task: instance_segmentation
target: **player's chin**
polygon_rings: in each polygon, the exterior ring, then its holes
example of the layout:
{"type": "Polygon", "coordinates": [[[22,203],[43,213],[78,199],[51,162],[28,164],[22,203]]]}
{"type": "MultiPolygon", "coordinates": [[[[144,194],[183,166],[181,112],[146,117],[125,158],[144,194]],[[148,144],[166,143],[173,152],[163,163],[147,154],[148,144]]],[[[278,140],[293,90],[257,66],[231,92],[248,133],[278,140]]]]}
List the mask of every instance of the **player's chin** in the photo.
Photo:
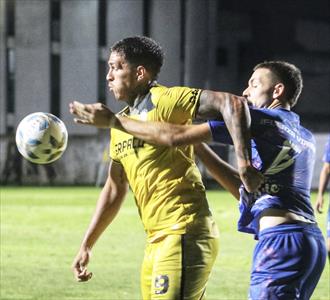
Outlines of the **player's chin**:
{"type": "Polygon", "coordinates": [[[249,106],[254,106],[253,100],[252,102],[251,99],[246,98],[247,102],[249,106]]]}
{"type": "Polygon", "coordinates": [[[114,97],[116,101],[120,101],[122,97],[120,94],[120,93],[117,92],[112,89],[110,90],[114,97]]]}
{"type": "Polygon", "coordinates": [[[127,98],[122,95],[118,94],[116,94],[114,93],[115,100],[118,101],[125,101],[127,98]]]}

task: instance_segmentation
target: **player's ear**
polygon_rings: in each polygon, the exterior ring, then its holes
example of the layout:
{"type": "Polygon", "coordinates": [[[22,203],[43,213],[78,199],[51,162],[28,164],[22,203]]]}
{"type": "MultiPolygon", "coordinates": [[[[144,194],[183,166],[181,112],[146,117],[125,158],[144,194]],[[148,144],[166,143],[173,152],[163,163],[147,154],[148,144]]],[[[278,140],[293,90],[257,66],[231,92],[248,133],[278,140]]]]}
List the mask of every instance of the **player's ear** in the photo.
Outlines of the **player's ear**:
{"type": "Polygon", "coordinates": [[[141,80],[145,78],[147,73],[147,71],[145,67],[140,65],[141,66],[137,66],[136,71],[137,80],[141,80]]]}
{"type": "Polygon", "coordinates": [[[283,83],[278,83],[274,86],[273,95],[273,99],[277,99],[283,96],[284,94],[285,87],[283,83]]]}

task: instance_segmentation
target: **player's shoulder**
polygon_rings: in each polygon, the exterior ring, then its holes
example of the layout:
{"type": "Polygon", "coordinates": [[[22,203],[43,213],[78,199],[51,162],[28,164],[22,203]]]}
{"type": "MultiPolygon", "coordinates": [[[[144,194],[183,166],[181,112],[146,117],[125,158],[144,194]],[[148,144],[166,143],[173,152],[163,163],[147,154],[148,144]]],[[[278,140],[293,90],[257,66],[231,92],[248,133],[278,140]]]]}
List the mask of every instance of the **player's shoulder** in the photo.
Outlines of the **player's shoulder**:
{"type": "Polygon", "coordinates": [[[161,85],[157,83],[158,84],[154,84],[151,88],[150,91],[153,97],[152,98],[157,100],[159,98],[163,96],[165,97],[177,99],[185,96],[190,94],[195,95],[197,96],[201,91],[200,89],[183,86],[175,86],[169,87],[161,85]]]}
{"type": "Polygon", "coordinates": [[[253,123],[259,123],[259,120],[262,124],[279,123],[277,122],[282,123],[287,125],[291,127],[300,127],[300,119],[298,115],[292,111],[281,108],[272,109],[266,108],[260,108],[250,107],[249,110],[250,108],[251,119],[253,123]],[[265,120],[267,121],[262,121],[265,120]]]}
{"type": "Polygon", "coordinates": [[[251,106],[249,108],[251,116],[252,117],[267,117],[276,119],[289,116],[293,113],[292,112],[287,110],[281,109],[276,109],[262,108],[258,108],[251,106]]]}
{"type": "Polygon", "coordinates": [[[310,140],[315,142],[315,138],[313,133],[308,129],[302,126],[300,126],[300,131],[303,132],[307,139],[308,138],[310,140]]]}
{"type": "Polygon", "coordinates": [[[314,134],[307,128],[301,125],[300,125],[296,127],[297,133],[297,134],[301,139],[305,141],[305,144],[310,146],[311,149],[312,147],[315,152],[315,148],[316,142],[314,134]]]}

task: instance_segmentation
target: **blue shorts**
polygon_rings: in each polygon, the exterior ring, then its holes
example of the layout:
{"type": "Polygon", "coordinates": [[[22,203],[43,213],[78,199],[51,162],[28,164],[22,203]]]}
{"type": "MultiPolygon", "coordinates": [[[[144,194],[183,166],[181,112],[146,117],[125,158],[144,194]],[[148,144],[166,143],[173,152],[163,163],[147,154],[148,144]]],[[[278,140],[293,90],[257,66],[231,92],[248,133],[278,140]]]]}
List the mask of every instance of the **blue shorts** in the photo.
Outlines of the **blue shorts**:
{"type": "Polygon", "coordinates": [[[251,275],[250,293],[249,298],[255,300],[260,300],[265,299],[269,300],[278,299],[289,300],[299,299],[301,300],[310,298],[318,282],[326,262],[326,253],[325,241],[320,230],[316,224],[300,223],[295,224],[284,224],[262,230],[259,234],[259,241],[255,247],[251,275]]]}

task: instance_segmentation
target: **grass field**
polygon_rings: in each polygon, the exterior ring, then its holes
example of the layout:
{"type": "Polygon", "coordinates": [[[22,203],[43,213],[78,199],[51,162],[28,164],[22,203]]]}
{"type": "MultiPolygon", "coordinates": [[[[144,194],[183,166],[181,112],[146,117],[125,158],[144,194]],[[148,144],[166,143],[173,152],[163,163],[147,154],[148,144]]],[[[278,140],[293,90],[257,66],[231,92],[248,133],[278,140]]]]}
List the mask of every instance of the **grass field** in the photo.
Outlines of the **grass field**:
{"type": "MultiPolygon", "coordinates": [[[[90,219],[100,189],[83,187],[47,188],[17,188],[1,187],[1,256],[0,299],[37,299],[50,300],[75,299],[85,300],[140,299],[139,284],[139,271],[143,253],[145,238],[132,195],[127,198],[117,218],[95,246],[89,268],[94,274],[93,280],[86,283],[78,283],[74,281],[70,266],[90,219]]],[[[246,299],[248,287],[251,256],[255,242],[252,236],[236,232],[236,222],[238,215],[236,203],[226,192],[208,191],[208,198],[221,232],[220,252],[207,289],[207,299],[241,300],[246,299]]],[[[330,299],[329,263],[328,263],[312,299],[330,299]]],[[[319,223],[325,234],[325,214],[318,216],[319,223]]]]}

